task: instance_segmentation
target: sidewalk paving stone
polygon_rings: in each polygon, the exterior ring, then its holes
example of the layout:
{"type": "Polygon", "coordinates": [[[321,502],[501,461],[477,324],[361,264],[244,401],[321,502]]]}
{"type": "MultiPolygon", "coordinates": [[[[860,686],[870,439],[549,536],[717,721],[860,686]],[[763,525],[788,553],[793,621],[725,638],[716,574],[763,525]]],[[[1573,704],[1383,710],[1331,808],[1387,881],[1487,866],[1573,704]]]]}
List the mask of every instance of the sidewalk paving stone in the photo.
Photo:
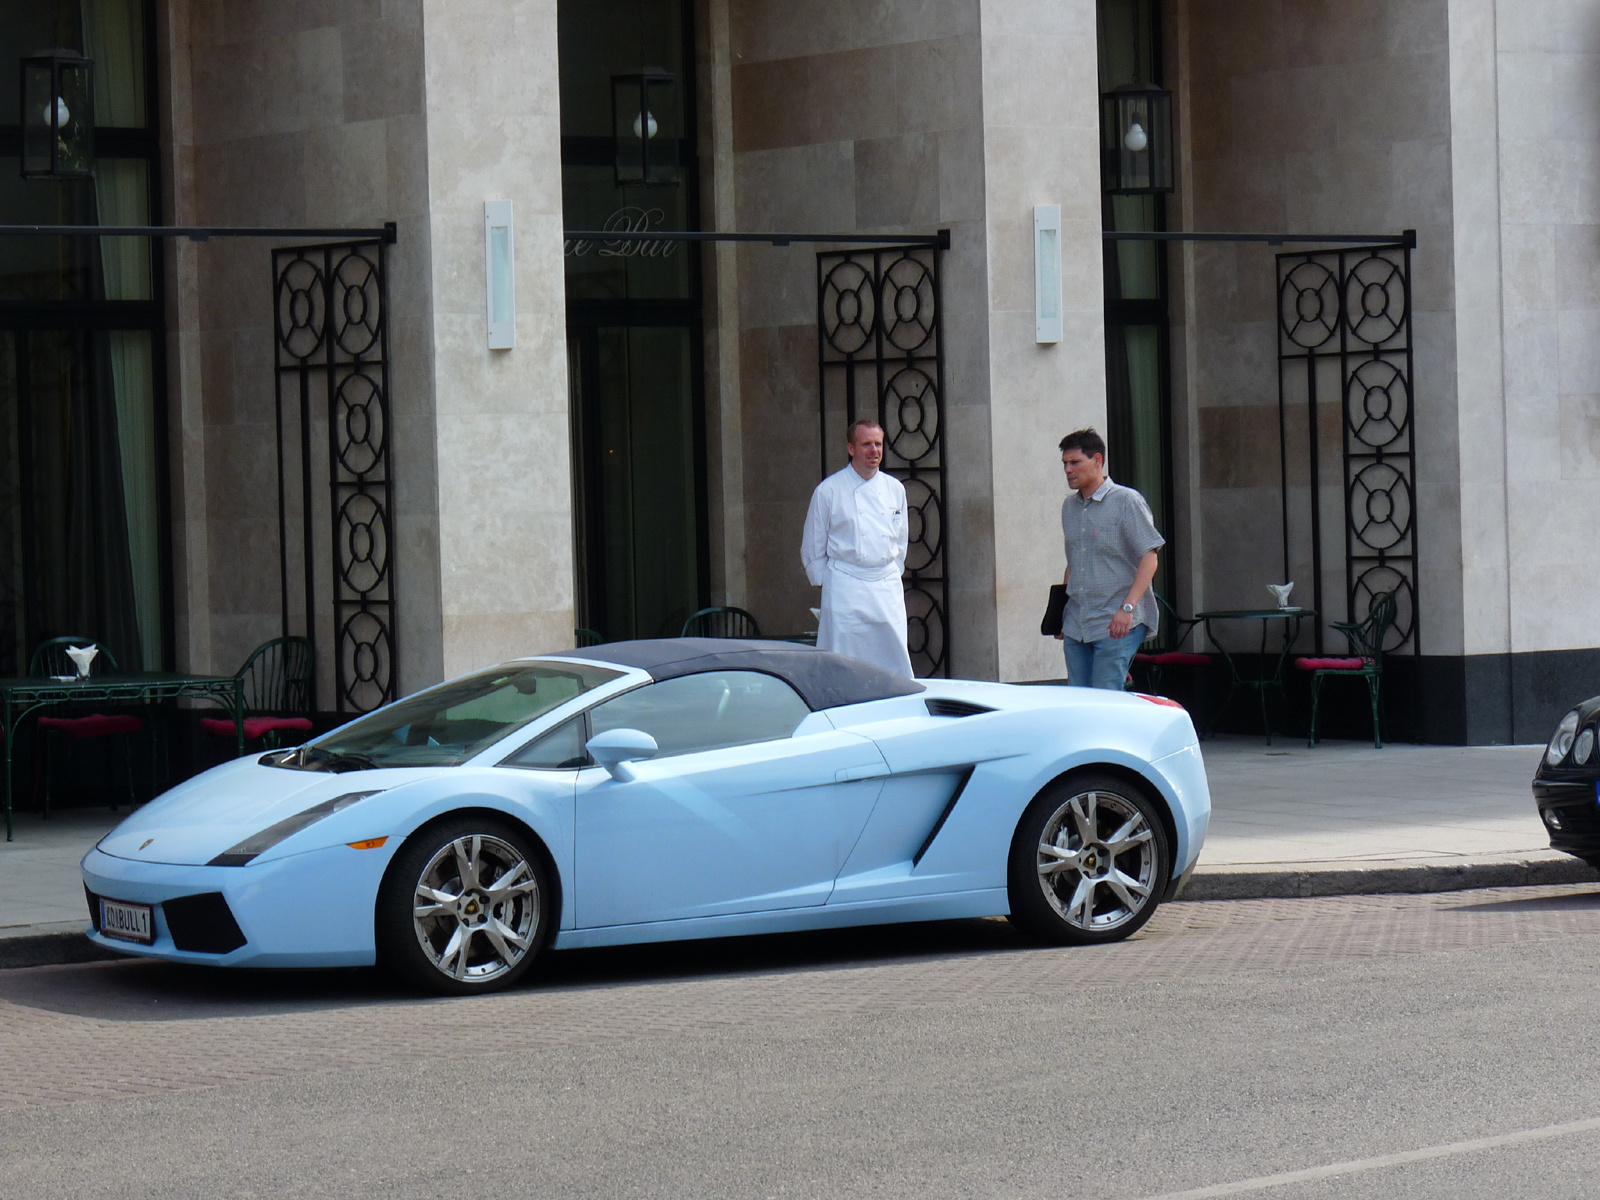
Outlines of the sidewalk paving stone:
{"type": "Polygon", "coordinates": [[[1215,808],[1201,861],[1183,894],[1188,900],[1447,891],[1465,888],[1582,882],[1600,877],[1588,864],[1549,849],[1548,837],[1531,798],[1530,783],[1542,746],[1445,747],[1336,742],[1308,748],[1301,743],[1267,745],[1261,738],[1219,737],[1202,743],[1215,808]]]}

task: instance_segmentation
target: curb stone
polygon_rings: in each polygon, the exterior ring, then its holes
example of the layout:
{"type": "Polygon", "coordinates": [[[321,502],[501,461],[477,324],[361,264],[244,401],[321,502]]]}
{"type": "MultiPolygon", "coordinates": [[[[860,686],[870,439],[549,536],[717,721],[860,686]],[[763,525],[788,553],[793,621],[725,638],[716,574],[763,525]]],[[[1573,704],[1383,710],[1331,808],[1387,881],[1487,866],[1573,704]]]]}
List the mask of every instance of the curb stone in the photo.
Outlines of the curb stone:
{"type": "Polygon", "coordinates": [[[1314,870],[1282,864],[1264,867],[1202,867],[1196,870],[1177,898],[1186,901],[1328,897],[1343,895],[1414,894],[1516,886],[1542,886],[1600,881],[1600,872],[1582,860],[1565,855],[1428,864],[1357,866],[1321,866],[1314,870]]]}
{"type": "Polygon", "coordinates": [[[28,934],[0,938],[0,969],[6,969],[121,959],[125,957],[91,942],[80,929],[75,931],[28,934]]]}

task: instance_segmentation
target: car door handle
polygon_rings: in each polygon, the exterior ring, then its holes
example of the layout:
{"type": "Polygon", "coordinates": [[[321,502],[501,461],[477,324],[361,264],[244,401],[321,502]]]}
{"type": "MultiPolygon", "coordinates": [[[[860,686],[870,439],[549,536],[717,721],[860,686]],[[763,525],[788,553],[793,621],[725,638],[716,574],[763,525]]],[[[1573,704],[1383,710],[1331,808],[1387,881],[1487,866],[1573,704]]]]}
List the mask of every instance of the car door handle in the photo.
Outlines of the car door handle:
{"type": "Polygon", "coordinates": [[[887,765],[880,763],[843,768],[836,772],[836,782],[845,782],[886,776],[891,773],[887,765]]]}

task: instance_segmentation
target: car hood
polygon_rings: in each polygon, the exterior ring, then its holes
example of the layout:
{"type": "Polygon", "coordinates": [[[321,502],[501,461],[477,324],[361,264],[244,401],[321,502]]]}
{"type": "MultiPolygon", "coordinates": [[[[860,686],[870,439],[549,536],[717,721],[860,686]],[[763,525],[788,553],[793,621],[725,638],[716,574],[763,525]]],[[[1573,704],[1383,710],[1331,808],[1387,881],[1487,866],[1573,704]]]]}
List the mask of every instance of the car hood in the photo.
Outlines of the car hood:
{"type": "Polygon", "coordinates": [[[97,848],[108,855],[136,861],[182,865],[201,865],[265,828],[323,802],[348,793],[383,791],[440,774],[453,768],[392,768],[334,774],[263,766],[252,757],[230,762],[185,782],[136,811],[101,840],[97,848]]]}

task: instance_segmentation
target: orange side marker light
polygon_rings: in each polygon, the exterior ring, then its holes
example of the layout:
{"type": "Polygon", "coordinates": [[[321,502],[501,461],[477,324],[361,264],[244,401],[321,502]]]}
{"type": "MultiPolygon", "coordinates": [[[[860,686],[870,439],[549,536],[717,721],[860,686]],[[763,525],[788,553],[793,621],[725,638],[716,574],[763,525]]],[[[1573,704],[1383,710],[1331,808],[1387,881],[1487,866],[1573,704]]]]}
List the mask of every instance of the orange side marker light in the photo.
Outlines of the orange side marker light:
{"type": "Polygon", "coordinates": [[[359,850],[373,849],[382,847],[387,842],[387,837],[379,837],[348,843],[347,845],[352,848],[359,850]]]}

